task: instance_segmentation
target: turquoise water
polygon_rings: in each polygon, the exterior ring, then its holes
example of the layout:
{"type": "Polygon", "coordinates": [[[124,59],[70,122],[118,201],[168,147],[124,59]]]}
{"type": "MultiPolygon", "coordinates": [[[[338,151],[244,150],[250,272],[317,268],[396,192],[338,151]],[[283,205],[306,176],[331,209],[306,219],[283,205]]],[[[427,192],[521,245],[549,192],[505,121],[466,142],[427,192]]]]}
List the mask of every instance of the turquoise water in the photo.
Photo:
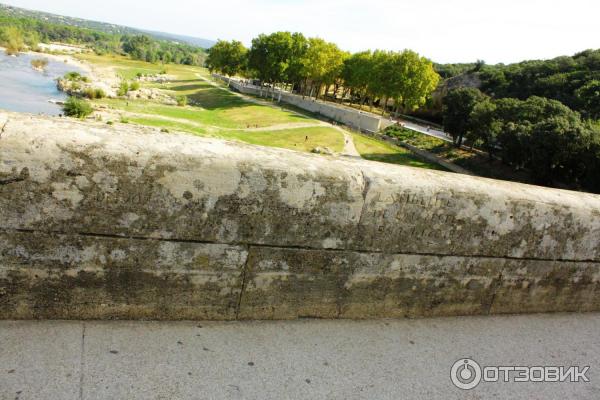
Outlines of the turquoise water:
{"type": "Polygon", "coordinates": [[[45,72],[40,72],[33,69],[30,63],[32,59],[44,57],[39,55],[22,54],[17,57],[8,56],[0,50],[0,109],[38,114],[57,115],[63,111],[60,106],[49,102],[49,100],[65,101],[65,94],[57,90],[55,79],[70,71],[76,71],[81,72],[81,70],[71,65],[50,59],[45,72]]]}

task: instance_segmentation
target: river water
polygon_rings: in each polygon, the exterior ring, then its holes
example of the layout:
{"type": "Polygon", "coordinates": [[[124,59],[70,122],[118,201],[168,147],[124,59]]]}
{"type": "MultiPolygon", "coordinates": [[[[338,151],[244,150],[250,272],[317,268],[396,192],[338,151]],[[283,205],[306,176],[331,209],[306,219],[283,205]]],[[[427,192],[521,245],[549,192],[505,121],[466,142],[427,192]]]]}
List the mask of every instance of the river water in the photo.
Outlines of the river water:
{"type": "Polygon", "coordinates": [[[43,55],[21,54],[17,57],[7,56],[4,51],[0,51],[0,109],[38,114],[57,115],[62,112],[61,106],[49,102],[49,100],[64,101],[66,95],[56,89],[56,78],[62,76],[67,72],[72,71],[83,72],[76,67],[53,59],[48,59],[49,63],[44,73],[34,70],[31,65],[31,60],[38,58],[44,58],[43,55]]]}

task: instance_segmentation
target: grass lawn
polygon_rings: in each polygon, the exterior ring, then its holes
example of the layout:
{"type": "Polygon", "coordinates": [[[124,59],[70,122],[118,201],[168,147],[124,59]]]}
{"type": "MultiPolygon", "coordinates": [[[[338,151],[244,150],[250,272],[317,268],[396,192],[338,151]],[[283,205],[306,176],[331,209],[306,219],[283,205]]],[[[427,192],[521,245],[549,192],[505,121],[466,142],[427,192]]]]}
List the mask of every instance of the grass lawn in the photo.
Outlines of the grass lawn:
{"type": "Polygon", "coordinates": [[[336,152],[341,152],[344,147],[344,139],[343,134],[334,128],[324,127],[311,127],[307,128],[301,128],[271,131],[250,132],[240,131],[224,131],[217,133],[222,137],[228,139],[233,139],[253,144],[303,151],[310,151],[316,147],[327,147],[336,152]],[[305,139],[308,135],[308,140],[305,139]]]}
{"type": "Polygon", "coordinates": [[[155,118],[140,118],[135,117],[129,118],[129,122],[147,126],[151,126],[186,132],[201,136],[240,141],[246,143],[272,147],[276,147],[309,152],[316,147],[327,147],[336,152],[342,152],[344,145],[344,137],[338,130],[327,127],[315,127],[253,132],[238,130],[214,130],[208,131],[200,127],[188,124],[171,121],[167,121],[155,118]],[[308,140],[304,139],[308,136],[308,140]]]}
{"type": "Polygon", "coordinates": [[[362,135],[353,133],[352,135],[356,149],[360,153],[362,157],[368,160],[409,166],[430,169],[445,170],[441,166],[424,161],[420,159],[407,150],[379,140],[362,135]]]}
{"type": "Polygon", "coordinates": [[[192,133],[201,136],[213,136],[207,129],[189,124],[173,121],[166,120],[158,118],[153,118],[150,116],[148,117],[128,117],[127,120],[132,123],[146,126],[150,126],[160,128],[164,128],[168,130],[177,130],[192,133]]]}
{"type": "Polygon", "coordinates": [[[135,79],[138,73],[147,74],[158,74],[165,70],[167,74],[175,76],[179,79],[191,79],[195,78],[197,73],[206,73],[204,68],[195,66],[190,66],[174,64],[155,64],[137,60],[133,60],[123,56],[111,55],[98,55],[91,53],[76,54],[76,58],[101,66],[114,68],[119,76],[124,79],[129,80],[135,79]]]}
{"type": "MultiPolygon", "coordinates": [[[[165,129],[171,131],[181,131],[199,135],[240,141],[258,145],[284,148],[301,151],[310,151],[316,147],[326,147],[336,152],[342,152],[344,145],[344,135],[336,129],[322,126],[271,130],[257,131],[244,131],[249,128],[267,128],[271,126],[297,123],[318,122],[318,120],[304,113],[298,114],[291,106],[268,106],[247,101],[229,91],[212,85],[199,77],[209,77],[208,71],[201,67],[169,64],[165,65],[133,60],[120,56],[100,56],[92,54],[80,54],[79,58],[102,67],[112,67],[122,79],[133,80],[139,74],[158,74],[164,71],[171,77],[171,81],[162,83],[154,82],[143,82],[142,87],[159,89],[174,97],[187,96],[188,106],[172,106],[149,100],[103,99],[94,101],[97,106],[104,106],[123,114],[124,118],[133,123],[165,129]]],[[[354,135],[355,145],[363,157],[370,160],[427,168],[442,169],[434,165],[422,161],[405,149],[360,135],[354,135]]]]}
{"type": "Polygon", "coordinates": [[[210,106],[219,101],[221,107],[209,109],[203,107],[204,103],[199,102],[183,107],[166,105],[151,101],[143,100],[104,99],[96,102],[115,109],[133,113],[146,114],[150,117],[156,115],[183,120],[202,125],[234,129],[254,127],[266,127],[278,124],[304,122],[311,122],[309,118],[292,113],[292,112],[241,101],[235,96],[227,99],[227,92],[223,92],[226,98],[217,99],[213,97],[210,101],[210,106]]]}
{"type": "MultiPolygon", "coordinates": [[[[156,115],[219,128],[236,129],[254,127],[266,127],[279,124],[302,122],[310,122],[311,118],[284,109],[264,106],[248,102],[228,91],[220,89],[199,78],[199,75],[207,76],[208,72],[205,68],[171,64],[165,65],[133,60],[120,56],[100,56],[93,54],[81,54],[79,58],[102,67],[110,67],[115,69],[117,74],[124,79],[130,80],[135,78],[138,73],[149,74],[157,74],[164,71],[175,80],[165,83],[143,82],[141,87],[150,87],[160,89],[174,97],[181,96],[187,96],[189,106],[183,107],[171,106],[147,100],[103,99],[96,102],[116,110],[126,111],[130,113],[156,115]]],[[[159,120],[151,122],[157,127],[159,120]]]]}

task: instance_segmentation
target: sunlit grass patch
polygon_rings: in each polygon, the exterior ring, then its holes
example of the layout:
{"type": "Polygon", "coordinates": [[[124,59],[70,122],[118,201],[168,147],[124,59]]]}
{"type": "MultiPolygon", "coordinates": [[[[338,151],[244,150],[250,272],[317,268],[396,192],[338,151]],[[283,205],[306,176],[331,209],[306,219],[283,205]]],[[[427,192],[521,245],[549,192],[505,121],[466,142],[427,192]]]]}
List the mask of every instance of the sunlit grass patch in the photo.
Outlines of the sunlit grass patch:
{"type": "Polygon", "coordinates": [[[368,160],[422,168],[445,170],[441,166],[423,161],[404,148],[398,147],[383,141],[357,134],[352,134],[356,149],[360,153],[362,157],[368,160]]]}
{"type": "Polygon", "coordinates": [[[257,132],[247,131],[223,131],[218,133],[219,136],[226,139],[233,139],[252,144],[265,146],[276,147],[308,152],[317,147],[326,147],[336,152],[342,152],[344,145],[344,138],[342,133],[335,129],[327,127],[312,127],[308,128],[301,128],[271,131],[261,131],[257,132]]]}

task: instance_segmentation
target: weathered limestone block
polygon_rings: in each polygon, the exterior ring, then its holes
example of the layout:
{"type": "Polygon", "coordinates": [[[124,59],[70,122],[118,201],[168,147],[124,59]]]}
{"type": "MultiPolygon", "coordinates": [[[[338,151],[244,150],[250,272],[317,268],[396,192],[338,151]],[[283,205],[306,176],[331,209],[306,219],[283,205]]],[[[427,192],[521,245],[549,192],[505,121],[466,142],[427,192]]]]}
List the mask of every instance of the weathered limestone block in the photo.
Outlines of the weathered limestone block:
{"type": "Polygon", "coordinates": [[[0,181],[0,318],[284,319],[301,317],[352,318],[454,315],[520,312],[600,310],[600,196],[350,159],[329,157],[174,134],[159,134],[156,130],[0,113],[0,181]]]}
{"type": "Polygon", "coordinates": [[[242,284],[242,274],[248,251],[242,246],[122,238],[73,234],[54,234],[12,231],[0,233],[0,315],[9,315],[13,318],[101,319],[106,318],[214,319],[235,319],[242,284]]]}

